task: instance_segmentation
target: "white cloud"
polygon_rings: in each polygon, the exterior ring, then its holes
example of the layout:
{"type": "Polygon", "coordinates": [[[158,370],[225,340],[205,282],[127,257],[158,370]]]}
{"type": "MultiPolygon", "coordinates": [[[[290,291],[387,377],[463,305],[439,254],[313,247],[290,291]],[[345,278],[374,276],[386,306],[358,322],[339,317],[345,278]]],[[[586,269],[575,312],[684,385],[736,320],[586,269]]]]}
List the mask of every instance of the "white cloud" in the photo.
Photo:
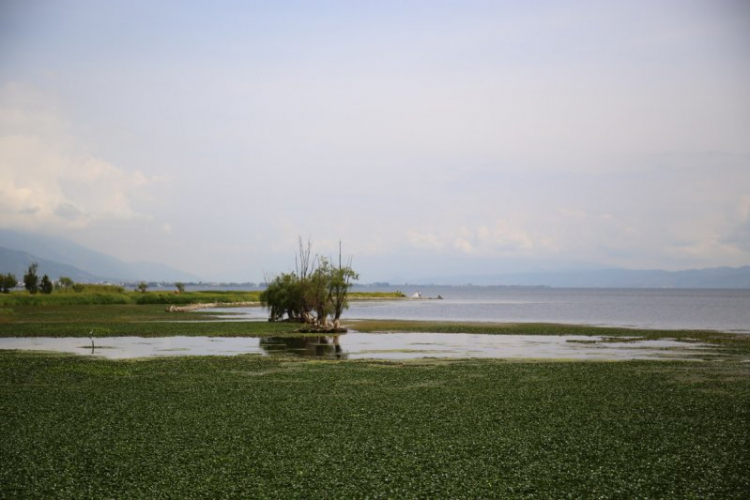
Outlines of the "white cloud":
{"type": "Polygon", "coordinates": [[[415,248],[456,253],[460,255],[487,256],[518,255],[527,254],[536,248],[549,246],[550,242],[543,238],[533,236],[519,224],[515,224],[503,219],[498,219],[489,224],[478,224],[444,228],[440,233],[408,231],[408,240],[410,245],[415,248]]]}
{"type": "Polygon", "coordinates": [[[444,246],[444,239],[431,233],[424,233],[416,231],[407,231],[407,237],[410,245],[416,248],[438,250],[444,246]]]}
{"type": "Polygon", "coordinates": [[[47,104],[43,96],[34,91],[15,84],[9,84],[0,88],[0,203],[0,223],[5,226],[29,229],[52,228],[59,230],[85,227],[96,221],[146,219],[150,217],[135,206],[134,199],[143,190],[159,180],[138,171],[128,171],[82,151],[76,145],[74,139],[66,135],[64,122],[53,105],[47,104]]]}

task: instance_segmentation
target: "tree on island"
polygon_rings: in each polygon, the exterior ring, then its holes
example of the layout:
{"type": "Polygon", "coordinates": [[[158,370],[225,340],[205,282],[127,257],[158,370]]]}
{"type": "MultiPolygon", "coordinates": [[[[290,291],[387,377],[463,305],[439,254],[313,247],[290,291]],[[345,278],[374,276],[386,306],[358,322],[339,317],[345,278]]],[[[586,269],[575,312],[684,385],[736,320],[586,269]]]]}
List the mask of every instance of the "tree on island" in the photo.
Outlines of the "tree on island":
{"type": "Polygon", "coordinates": [[[38,263],[34,262],[29,267],[26,273],[23,278],[25,288],[28,292],[32,294],[36,294],[38,290],[39,281],[39,277],[37,275],[38,263]]]}
{"type": "Polygon", "coordinates": [[[305,246],[300,236],[299,241],[298,255],[295,258],[296,275],[298,282],[297,291],[299,302],[298,304],[301,320],[306,323],[312,323],[313,321],[311,314],[313,307],[314,298],[311,294],[311,275],[313,274],[315,266],[315,260],[311,261],[312,242],[308,239],[307,243],[305,246]]]}
{"type": "Polygon", "coordinates": [[[295,273],[284,273],[277,276],[267,284],[266,288],[260,295],[260,300],[263,306],[269,309],[269,321],[277,321],[283,319],[285,314],[290,321],[296,321],[303,322],[302,308],[303,298],[302,287],[300,282],[295,273]]]}
{"type": "Polygon", "coordinates": [[[340,328],[340,318],[344,310],[349,308],[348,297],[348,293],[352,286],[352,282],[359,279],[358,273],[353,270],[351,266],[351,257],[346,266],[342,266],[342,260],[341,243],[339,246],[339,253],[338,266],[333,267],[331,273],[331,279],[329,283],[329,291],[332,310],[334,328],[340,328]]]}
{"type": "Polygon", "coordinates": [[[326,328],[327,324],[327,320],[331,310],[331,304],[329,298],[328,290],[331,277],[331,268],[328,260],[324,257],[317,257],[317,266],[311,274],[306,289],[306,296],[307,300],[315,314],[315,322],[318,327],[326,328]]]}
{"type": "Polygon", "coordinates": [[[260,295],[260,301],[269,311],[269,321],[289,320],[312,325],[324,330],[330,327],[329,316],[333,318],[333,329],[340,329],[340,318],[344,310],[348,308],[348,293],[352,285],[352,281],[358,279],[358,275],[351,267],[351,258],[346,266],[342,264],[341,247],[339,249],[338,265],[332,264],[328,258],[319,256],[311,257],[312,244],[308,241],[305,246],[300,238],[295,272],[278,275],[268,283],[267,287],[260,295]]]}

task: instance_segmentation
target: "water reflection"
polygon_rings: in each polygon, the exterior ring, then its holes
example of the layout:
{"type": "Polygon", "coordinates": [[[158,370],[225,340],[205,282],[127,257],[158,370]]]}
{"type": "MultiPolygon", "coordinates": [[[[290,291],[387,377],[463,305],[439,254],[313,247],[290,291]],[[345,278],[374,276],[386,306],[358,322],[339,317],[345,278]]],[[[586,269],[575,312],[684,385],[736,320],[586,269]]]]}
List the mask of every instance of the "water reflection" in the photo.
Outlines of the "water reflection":
{"type": "Polygon", "coordinates": [[[336,359],[348,359],[347,354],[343,352],[338,335],[330,336],[279,337],[269,337],[260,339],[260,346],[266,354],[290,354],[303,357],[314,357],[336,359]]]}
{"type": "Polygon", "coordinates": [[[403,333],[375,334],[351,332],[344,335],[281,337],[178,337],[147,338],[135,337],[73,338],[0,338],[0,349],[10,349],[63,352],[114,359],[126,359],[161,356],[202,355],[218,355],[225,356],[245,354],[302,356],[329,359],[383,359],[400,360],[424,358],[494,358],[619,360],[628,359],[700,359],[717,354],[715,347],[695,342],[683,342],[673,339],[648,340],[636,338],[611,338],[596,336],[442,334],[438,333],[403,333]]]}

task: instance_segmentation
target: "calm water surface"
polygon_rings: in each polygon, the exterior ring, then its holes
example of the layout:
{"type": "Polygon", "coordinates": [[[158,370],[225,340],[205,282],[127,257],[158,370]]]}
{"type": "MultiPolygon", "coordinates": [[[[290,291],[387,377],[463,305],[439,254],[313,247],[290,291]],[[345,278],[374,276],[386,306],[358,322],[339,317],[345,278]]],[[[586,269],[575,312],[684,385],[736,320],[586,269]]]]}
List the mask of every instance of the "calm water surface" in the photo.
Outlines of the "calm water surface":
{"type": "MultiPolygon", "coordinates": [[[[408,296],[420,291],[423,297],[443,296],[444,300],[419,300],[372,302],[354,302],[345,314],[346,319],[390,319],[507,322],[540,322],[665,329],[702,329],[750,333],[750,290],[603,289],[514,288],[500,287],[399,287],[408,296]]],[[[267,318],[266,312],[260,308],[226,309],[245,318],[267,318]]]]}
{"type": "Polygon", "coordinates": [[[190,355],[237,355],[241,354],[288,355],[334,359],[383,359],[398,360],[428,358],[511,358],[603,360],[647,359],[652,360],[675,359],[705,359],[716,354],[715,349],[706,345],[666,339],[656,341],[588,336],[545,336],[412,333],[375,334],[353,332],[337,336],[252,338],[244,337],[169,337],[159,338],[119,337],[97,338],[92,340],[88,338],[0,338],[0,349],[12,349],[61,352],[117,359],[190,355]]]}

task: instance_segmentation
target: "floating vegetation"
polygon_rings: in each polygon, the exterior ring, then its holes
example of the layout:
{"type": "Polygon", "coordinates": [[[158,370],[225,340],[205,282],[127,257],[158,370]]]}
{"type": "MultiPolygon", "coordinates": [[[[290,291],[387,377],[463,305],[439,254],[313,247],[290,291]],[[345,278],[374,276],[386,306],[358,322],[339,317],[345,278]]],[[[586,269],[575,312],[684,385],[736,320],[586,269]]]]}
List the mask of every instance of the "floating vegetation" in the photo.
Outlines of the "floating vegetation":
{"type": "Polygon", "coordinates": [[[172,358],[136,362],[118,362],[69,356],[0,352],[0,496],[15,498],[295,498],[478,498],[482,497],[519,498],[746,498],[750,475],[750,364],[740,363],[625,362],[621,363],[540,363],[484,361],[405,363],[319,362],[260,356],[172,358]]]}

